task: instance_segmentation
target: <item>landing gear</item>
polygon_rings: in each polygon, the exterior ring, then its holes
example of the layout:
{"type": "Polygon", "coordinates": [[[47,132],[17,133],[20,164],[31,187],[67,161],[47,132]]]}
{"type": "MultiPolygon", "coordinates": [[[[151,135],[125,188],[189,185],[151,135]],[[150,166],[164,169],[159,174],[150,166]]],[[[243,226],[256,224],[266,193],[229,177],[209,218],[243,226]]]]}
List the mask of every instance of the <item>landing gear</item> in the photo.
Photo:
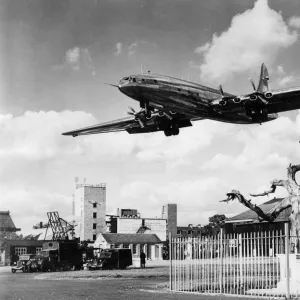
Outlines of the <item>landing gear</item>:
{"type": "Polygon", "coordinates": [[[140,107],[144,109],[144,114],[147,119],[151,119],[151,110],[149,106],[149,102],[147,102],[141,101],[140,103],[140,107]]]}
{"type": "Polygon", "coordinates": [[[177,127],[168,127],[170,128],[166,128],[164,131],[166,137],[167,136],[178,135],[179,133],[179,128],[177,127]]]}

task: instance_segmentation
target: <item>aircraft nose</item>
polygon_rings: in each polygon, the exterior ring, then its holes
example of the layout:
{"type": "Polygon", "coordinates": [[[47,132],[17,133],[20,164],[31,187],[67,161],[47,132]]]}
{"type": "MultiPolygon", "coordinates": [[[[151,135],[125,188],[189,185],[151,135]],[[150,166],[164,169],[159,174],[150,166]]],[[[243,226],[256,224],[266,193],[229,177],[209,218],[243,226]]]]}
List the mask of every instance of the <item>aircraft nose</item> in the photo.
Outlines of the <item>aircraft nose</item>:
{"type": "Polygon", "coordinates": [[[136,87],[130,84],[119,84],[119,90],[126,95],[132,97],[130,96],[134,96],[136,92],[136,87]]]}

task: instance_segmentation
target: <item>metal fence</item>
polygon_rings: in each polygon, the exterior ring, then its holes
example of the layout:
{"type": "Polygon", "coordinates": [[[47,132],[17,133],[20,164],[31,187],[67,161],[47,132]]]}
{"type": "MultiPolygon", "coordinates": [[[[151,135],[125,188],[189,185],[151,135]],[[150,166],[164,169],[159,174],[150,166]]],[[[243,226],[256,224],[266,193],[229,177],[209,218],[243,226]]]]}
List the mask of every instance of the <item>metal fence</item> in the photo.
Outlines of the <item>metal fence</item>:
{"type": "Polygon", "coordinates": [[[275,231],[273,232],[264,232],[254,233],[219,235],[215,237],[200,237],[170,238],[170,287],[172,291],[191,292],[215,294],[229,294],[250,296],[287,297],[300,295],[300,265],[299,240],[285,235],[284,232],[275,231]],[[295,265],[291,270],[289,264],[291,259],[295,259],[294,263],[298,263],[299,275],[295,265]],[[294,254],[286,255],[293,250],[294,254]],[[286,270],[290,270],[289,277],[286,270]],[[299,288],[296,281],[299,280],[299,288]]]}

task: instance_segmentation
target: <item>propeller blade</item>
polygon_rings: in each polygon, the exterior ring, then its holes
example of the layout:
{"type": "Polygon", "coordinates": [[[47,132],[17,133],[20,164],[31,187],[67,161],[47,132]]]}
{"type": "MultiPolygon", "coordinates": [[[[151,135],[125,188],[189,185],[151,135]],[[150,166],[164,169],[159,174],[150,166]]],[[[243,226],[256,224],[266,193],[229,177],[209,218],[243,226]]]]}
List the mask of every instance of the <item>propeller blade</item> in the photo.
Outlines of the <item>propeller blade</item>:
{"type": "Polygon", "coordinates": [[[268,101],[264,99],[264,98],[259,95],[257,95],[260,100],[265,104],[268,104],[268,101]]]}
{"type": "Polygon", "coordinates": [[[128,107],[130,111],[134,114],[136,113],[134,109],[133,108],[129,106],[130,107],[128,107]]]}
{"type": "Polygon", "coordinates": [[[128,111],[130,112],[127,112],[128,115],[132,115],[135,116],[135,113],[128,111]]]}
{"type": "Polygon", "coordinates": [[[249,80],[252,86],[254,91],[256,91],[256,89],[254,81],[250,78],[249,79],[249,80]]]}
{"type": "Polygon", "coordinates": [[[219,90],[222,96],[224,96],[224,94],[223,90],[222,85],[219,85],[219,90]]]}
{"type": "Polygon", "coordinates": [[[140,118],[137,118],[137,122],[138,121],[141,128],[144,128],[146,126],[144,124],[140,118]]]}

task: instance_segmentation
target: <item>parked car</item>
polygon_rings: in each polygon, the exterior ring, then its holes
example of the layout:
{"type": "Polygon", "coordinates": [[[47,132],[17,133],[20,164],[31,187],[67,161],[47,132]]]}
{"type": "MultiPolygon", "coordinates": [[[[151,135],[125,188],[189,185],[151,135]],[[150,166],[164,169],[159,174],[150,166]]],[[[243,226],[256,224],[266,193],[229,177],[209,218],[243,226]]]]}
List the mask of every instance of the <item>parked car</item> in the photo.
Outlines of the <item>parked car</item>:
{"type": "Polygon", "coordinates": [[[20,255],[16,266],[13,266],[11,269],[12,273],[14,273],[18,270],[22,271],[23,272],[28,272],[37,271],[38,269],[38,265],[36,259],[36,255],[34,254],[27,254],[25,255],[20,255]]]}
{"type": "Polygon", "coordinates": [[[90,270],[101,269],[124,269],[129,266],[132,265],[132,256],[131,249],[120,248],[118,249],[104,249],[100,252],[98,256],[94,257],[92,261],[87,264],[87,268],[90,270]]]}

